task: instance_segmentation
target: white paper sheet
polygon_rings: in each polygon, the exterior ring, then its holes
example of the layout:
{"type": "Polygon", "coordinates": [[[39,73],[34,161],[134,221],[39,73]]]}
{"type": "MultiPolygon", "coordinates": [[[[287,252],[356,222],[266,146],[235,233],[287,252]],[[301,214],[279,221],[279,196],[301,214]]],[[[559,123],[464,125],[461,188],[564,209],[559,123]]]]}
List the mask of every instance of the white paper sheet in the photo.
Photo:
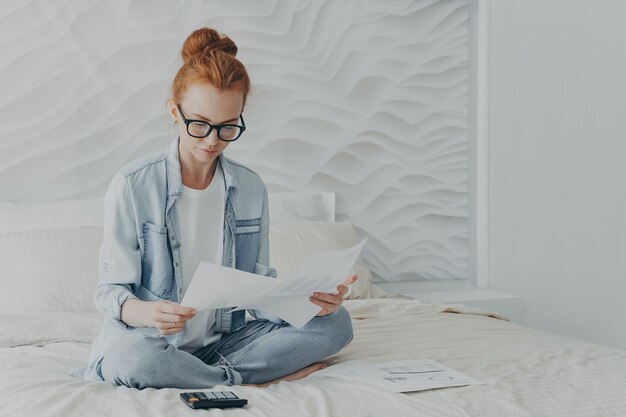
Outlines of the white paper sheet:
{"type": "Polygon", "coordinates": [[[332,366],[317,372],[326,376],[363,382],[396,392],[403,392],[416,391],[447,387],[479,384],[483,383],[456,370],[445,366],[434,360],[402,360],[382,363],[339,367],[332,366]]]}
{"type": "Polygon", "coordinates": [[[308,301],[314,291],[336,293],[336,287],[348,278],[350,272],[367,240],[367,237],[352,247],[343,250],[315,253],[294,272],[287,277],[273,278],[250,273],[205,262],[200,263],[180,304],[200,310],[228,307],[238,307],[234,310],[249,309],[257,309],[269,312],[281,318],[297,328],[301,328],[320,311],[321,307],[308,301]]]}

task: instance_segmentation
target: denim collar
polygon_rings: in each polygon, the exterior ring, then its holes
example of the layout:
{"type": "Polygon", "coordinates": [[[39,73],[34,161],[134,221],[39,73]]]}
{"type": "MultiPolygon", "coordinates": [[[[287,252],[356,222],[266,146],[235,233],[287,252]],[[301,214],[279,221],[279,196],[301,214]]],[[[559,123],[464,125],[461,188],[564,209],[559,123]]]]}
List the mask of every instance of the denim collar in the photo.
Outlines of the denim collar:
{"type": "MultiPolygon", "coordinates": [[[[182,179],[180,162],[179,157],[179,144],[180,136],[178,135],[171,143],[166,153],[167,167],[167,174],[168,196],[176,198],[182,193],[182,179]]],[[[232,169],[228,160],[221,152],[218,156],[218,162],[221,166],[227,191],[231,188],[239,188],[239,184],[237,179],[233,173],[232,169]]]]}
{"type": "MultiPolygon", "coordinates": [[[[170,144],[166,152],[166,170],[168,193],[168,197],[166,205],[166,212],[168,212],[174,202],[182,194],[182,179],[180,162],[179,157],[179,144],[180,136],[178,135],[170,144]]],[[[227,196],[231,188],[239,188],[239,183],[232,170],[231,165],[227,158],[221,152],[217,159],[223,172],[227,196]]]]}

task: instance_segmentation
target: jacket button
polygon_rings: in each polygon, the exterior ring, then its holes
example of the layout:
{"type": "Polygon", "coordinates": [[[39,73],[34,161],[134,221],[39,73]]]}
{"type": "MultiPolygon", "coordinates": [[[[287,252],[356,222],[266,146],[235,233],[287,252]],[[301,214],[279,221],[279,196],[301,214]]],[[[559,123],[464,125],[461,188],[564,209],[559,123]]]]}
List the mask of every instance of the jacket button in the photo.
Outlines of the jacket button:
{"type": "Polygon", "coordinates": [[[178,261],[177,263],[176,261],[175,266],[177,266],[178,268],[179,264],[178,261]]]}

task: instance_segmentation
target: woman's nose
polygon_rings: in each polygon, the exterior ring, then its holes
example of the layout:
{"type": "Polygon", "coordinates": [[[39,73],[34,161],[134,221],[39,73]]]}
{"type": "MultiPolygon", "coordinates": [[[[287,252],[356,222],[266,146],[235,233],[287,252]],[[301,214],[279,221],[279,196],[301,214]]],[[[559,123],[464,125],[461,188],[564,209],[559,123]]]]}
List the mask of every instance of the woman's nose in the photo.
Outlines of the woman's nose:
{"type": "Polygon", "coordinates": [[[215,146],[218,144],[219,144],[220,139],[218,137],[217,130],[215,129],[213,129],[207,137],[208,142],[210,145],[215,146]]]}

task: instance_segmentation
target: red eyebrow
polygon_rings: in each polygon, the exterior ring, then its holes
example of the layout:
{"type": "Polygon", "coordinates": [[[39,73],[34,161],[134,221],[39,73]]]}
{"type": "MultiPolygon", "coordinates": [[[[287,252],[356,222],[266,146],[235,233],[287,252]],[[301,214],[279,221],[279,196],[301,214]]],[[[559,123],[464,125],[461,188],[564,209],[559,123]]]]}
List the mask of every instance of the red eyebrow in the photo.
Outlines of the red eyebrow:
{"type": "MultiPolygon", "coordinates": [[[[192,116],[194,116],[212,123],[211,120],[201,115],[196,114],[192,114],[192,116]]],[[[234,121],[236,121],[240,118],[238,117],[234,118],[233,118],[217,124],[223,124],[227,122],[234,121]]]]}

